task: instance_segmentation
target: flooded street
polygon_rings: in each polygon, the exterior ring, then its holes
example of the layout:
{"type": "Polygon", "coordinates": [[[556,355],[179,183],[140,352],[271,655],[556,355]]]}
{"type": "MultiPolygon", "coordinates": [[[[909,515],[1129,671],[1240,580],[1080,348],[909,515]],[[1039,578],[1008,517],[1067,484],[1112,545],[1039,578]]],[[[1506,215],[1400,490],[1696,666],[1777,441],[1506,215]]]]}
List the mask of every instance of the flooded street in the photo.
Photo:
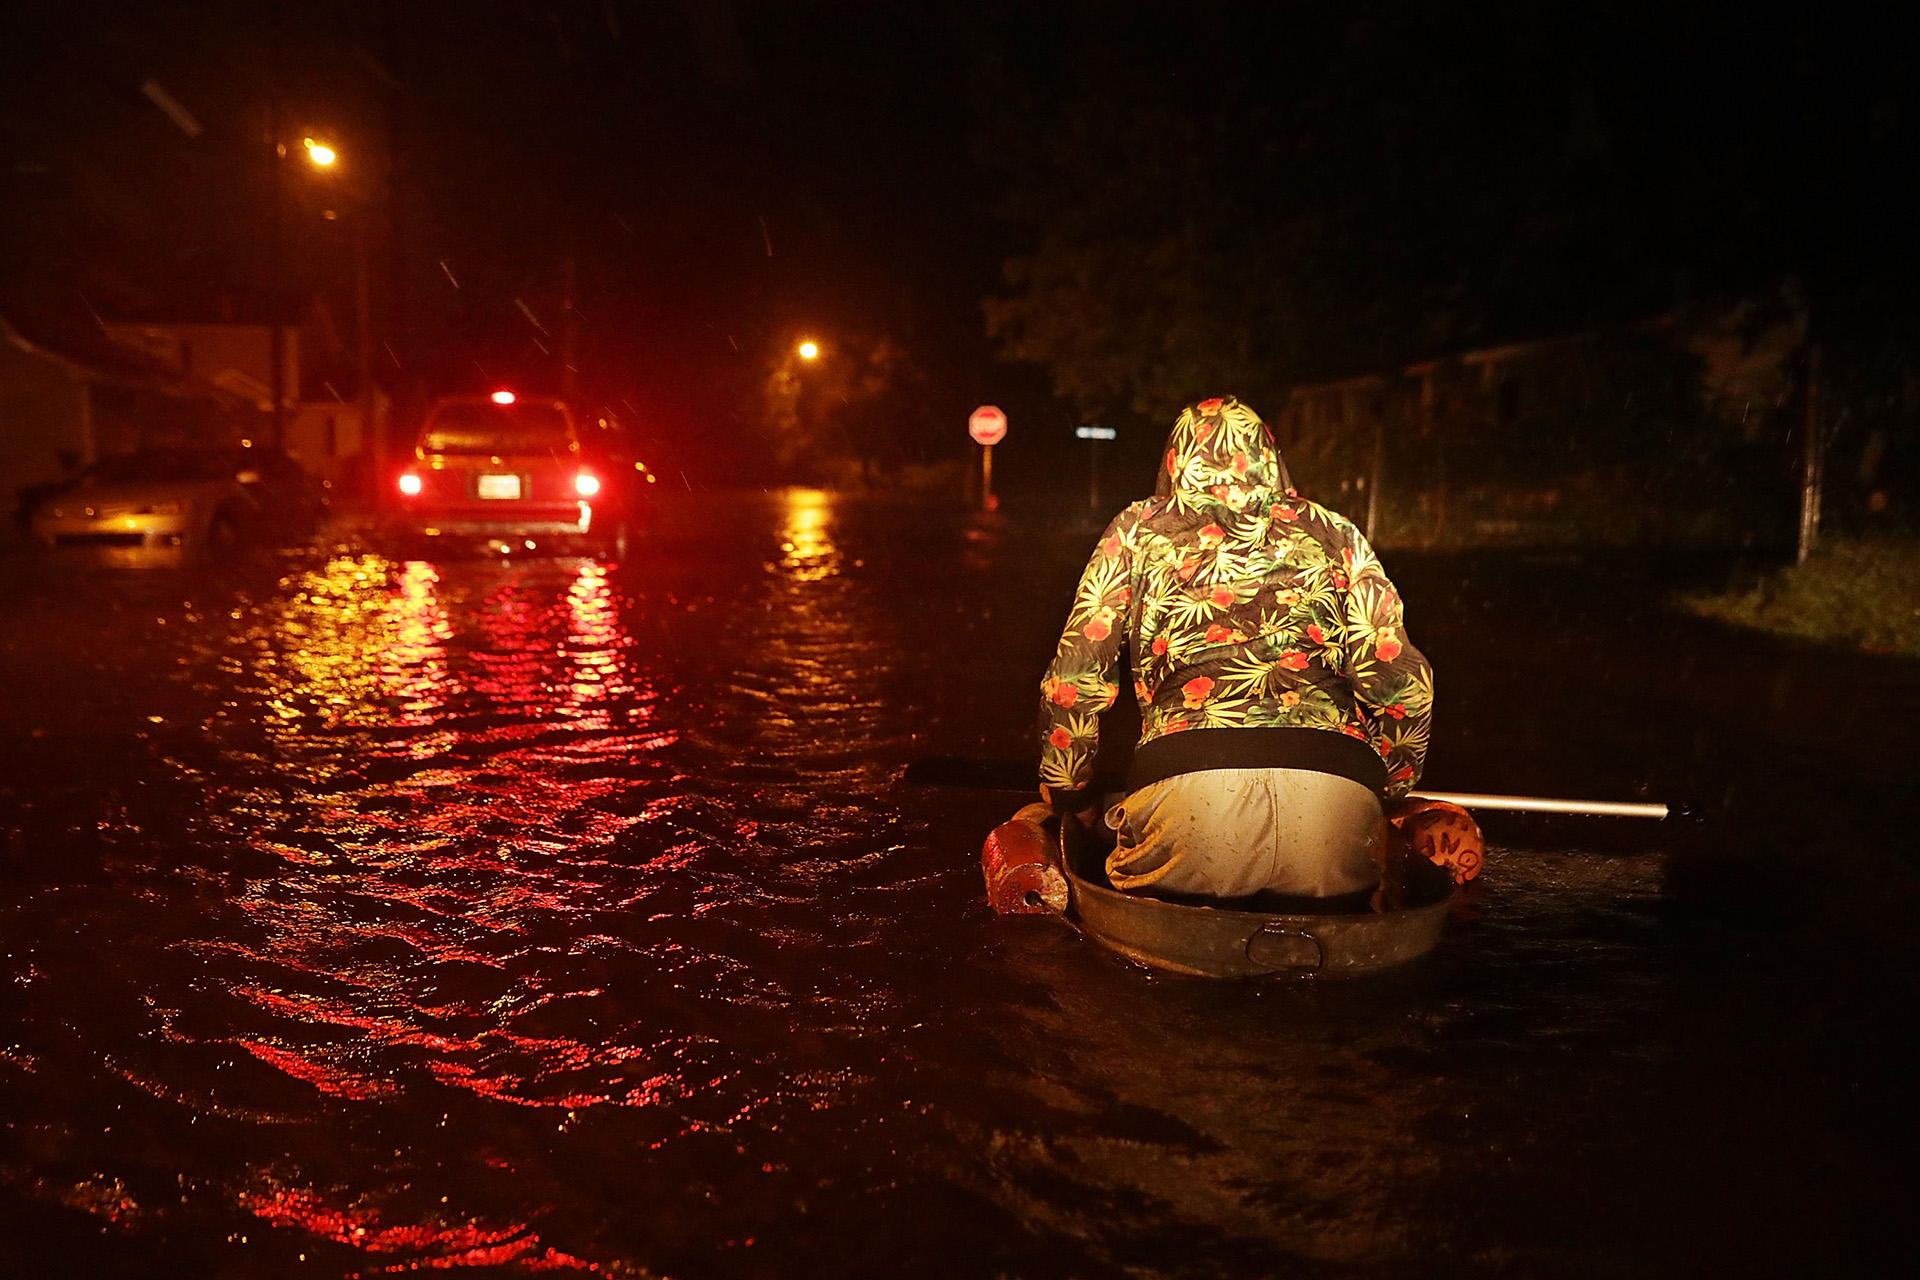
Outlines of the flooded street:
{"type": "Polygon", "coordinates": [[[794,490],[683,503],[630,561],[390,558],[342,532],[289,556],[210,572],[72,574],[17,560],[0,613],[0,948],[7,1012],[0,1052],[0,1275],[334,1276],[440,1268],[649,1277],[838,1276],[1730,1275],[1897,1272],[1911,1262],[1914,857],[1892,832],[1886,777],[1846,752],[1889,729],[1879,708],[1915,678],[1889,664],[1847,724],[1790,727],[1809,662],[1661,620],[1657,586],[1626,577],[1608,598],[1560,564],[1484,567],[1389,553],[1413,633],[1440,672],[1433,787],[1623,798],[1684,788],[1716,812],[1714,834],[1494,822],[1485,881],[1425,964],[1351,983],[1227,984],[1146,974],[1047,918],[994,918],[981,894],[979,843],[1021,797],[900,786],[904,766],[932,754],[1027,759],[1037,684],[1094,529],[794,490]]]}

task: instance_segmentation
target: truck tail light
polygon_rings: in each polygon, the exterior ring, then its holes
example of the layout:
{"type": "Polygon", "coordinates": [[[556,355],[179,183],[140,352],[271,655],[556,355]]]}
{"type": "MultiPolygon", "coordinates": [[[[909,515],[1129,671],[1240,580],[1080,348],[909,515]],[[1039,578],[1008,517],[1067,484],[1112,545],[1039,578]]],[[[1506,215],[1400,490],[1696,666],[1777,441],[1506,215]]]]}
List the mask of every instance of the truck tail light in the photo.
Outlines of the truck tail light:
{"type": "Polygon", "coordinates": [[[597,495],[601,487],[599,479],[591,473],[581,472],[576,476],[575,483],[576,492],[583,497],[591,497],[597,495]]]}
{"type": "Polygon", "coordinates": [[[402,494],[409,496],[417,496],[422,492],[423,484],[421,477],[414,473],[408,472],[402,474],[398,480],[398,487],[402,494]]]}

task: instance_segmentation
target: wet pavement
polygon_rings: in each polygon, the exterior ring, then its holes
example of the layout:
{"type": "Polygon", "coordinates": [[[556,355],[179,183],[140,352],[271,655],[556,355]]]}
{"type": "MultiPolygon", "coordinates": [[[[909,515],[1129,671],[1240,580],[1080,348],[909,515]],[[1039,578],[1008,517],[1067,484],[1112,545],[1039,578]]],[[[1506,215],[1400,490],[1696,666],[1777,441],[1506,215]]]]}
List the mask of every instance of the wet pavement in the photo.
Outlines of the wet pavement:
{"type": "Polygon", "coordinates": [[[978,844],[1019,796],[903,788],[898,774],[920,756],[1027,756],[1038,679],[1094,529],[797,491],[683,501],[630,561],[390,558],[345,528],[308,549],[200,572],[76,573],[15,556],[0,569],[0,974],[7,984],[0,1056],[0,1275],[332,1276],[433,1268],[651,1276],[1739,1275],[1906,1271],[1916,1109],[1911,1093],[1920,880],[1895,805],[1915,664],[1827,656],[1723,634],[1660,611],[1661,592],[1723,563],[1387,556],[1440,681],[1433,787],[1572,795],[1688,794],[1713,820],[1684,828],[1493,820],[1485,883],[1422,965],[1362,982],[1221,984],[1143,973],[1048,919],[995,919],[981,897],[978,844]]]}

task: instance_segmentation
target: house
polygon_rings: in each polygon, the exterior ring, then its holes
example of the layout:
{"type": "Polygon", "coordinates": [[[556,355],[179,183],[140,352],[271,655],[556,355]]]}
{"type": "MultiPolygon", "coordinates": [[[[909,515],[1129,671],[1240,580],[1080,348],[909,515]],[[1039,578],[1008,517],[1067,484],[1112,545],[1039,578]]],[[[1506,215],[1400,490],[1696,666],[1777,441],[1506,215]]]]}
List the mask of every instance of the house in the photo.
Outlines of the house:
{"type": "Polygon", "coordinates": [[[106,378],[103,372],[32,343],[0,317],[0,499],[5,501],[9,517],[0,531],[0,539],[12,541],[20,536],[19,507],[23,495],[41,486],[55,484],[98,455],[94,408],[95,388],[106,378]]]}
{"type": "Polygon", "coordinates": [[[1380,514],[1377,499],[1380,476],[1380,451],[1393,426],[1406,418],[1407,395],[1400,378],[1376,374],[1294,388],[1274,423],[1283,455],[1303,477],[1310,477],[1321,499],[1353,515],[1369,538],[1373,537],[1380,514]]]}
{"type": "MultiPolygon", "coordinates": [[[[368,422],[381,423],[389,410],[386,396],[371,384],[362,391],[354,374],[338,369],[344,352],[324,309],[317,306],[303,324],[283,331],[282,380],[286,398],[281,446],[313,475],[339,482],[357,466],[374,438],[368,422]],[[315,348],[321,357],[303,365],[302,351],[315,348]]],[[[247,401],[264,414],[272,413],[272,329],[268,324],[140,321],[104,324],[107,336],[154,367],[247,401]]]]}
{"type": "Polygon", "coordinates": [[[0,539],[11,541],[22,537],[23,506],[48,487],[59,485],[97,457],[159,443],[209,438],[244,425],[235,421],[235,402],[217,392],[163,374],[94,332],[79,329],[62,334],[60,343],[27,335],[6,318],[0,316],[0,497],[10,518],[0,523],[0,539]]]}
{"type": "Polygon", "coordinates": [[[1718,542],[1774,538],[1780,521],[1777,462],[1753,430],[1729,431],[1711,404],[1714,384],[1697,348],[1699,334],[1715,320],[1706,314],[1477,348],[1413,363],[1394,371],[1295,387],[1275,424],[1299,487],[1356,520],[1371,538],[1413,545],[1718,542]]]}

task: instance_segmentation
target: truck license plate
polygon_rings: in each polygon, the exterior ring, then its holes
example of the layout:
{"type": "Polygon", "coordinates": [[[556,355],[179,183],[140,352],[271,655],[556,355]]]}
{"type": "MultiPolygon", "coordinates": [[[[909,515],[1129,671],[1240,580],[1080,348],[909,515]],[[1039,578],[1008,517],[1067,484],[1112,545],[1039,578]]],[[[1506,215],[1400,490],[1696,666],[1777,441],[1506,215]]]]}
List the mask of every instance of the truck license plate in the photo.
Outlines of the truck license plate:
{"type": "Polygon", "coordinates": [[[477,481],[477,496],[482,499],[503,499],[516,500],[521,497],[521,477],[515,474],[481,474],[477,481]]]}

